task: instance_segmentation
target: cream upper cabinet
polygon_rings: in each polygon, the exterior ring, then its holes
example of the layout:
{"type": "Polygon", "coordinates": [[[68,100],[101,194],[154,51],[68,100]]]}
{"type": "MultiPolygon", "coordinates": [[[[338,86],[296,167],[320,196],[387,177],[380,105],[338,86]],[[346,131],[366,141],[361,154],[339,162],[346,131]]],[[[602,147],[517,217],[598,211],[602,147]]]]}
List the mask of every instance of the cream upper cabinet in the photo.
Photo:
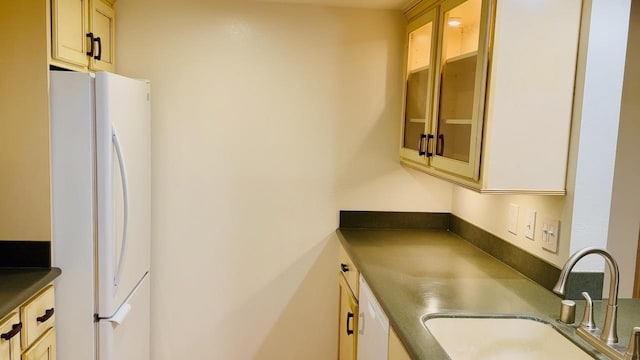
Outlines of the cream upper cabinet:
{"type": "Polygon", "coordinates": [[[447,0],[440,6],[439,17],[438,56],[437,54],[435,87],[437,91],[434,95],[434,107],[432,132],[435,138],[433,157],[430,164],[435,168],[445,170],[469,178],[474,178],[478,172],[482,127],[482,117],[484,106],[484,90],[486,82],[486,70],[487,58],[486,54],[488,26],[488,1],[476,0],[447,0]]]}
{"type": "Polygon", "coordinates": [[[112,5],[102,0],[91,0],[90,22],[91,26],[91,32],[93,36],[93,56],[90,57],[90,70],[105,71],[115,72],[114,53],[115,23],[115,14],[112,5]]]}
{"type": "Polygon", "coordinates": [[[87,64],[87,51],[86,49],[87,39],[86,35],[88,27],[88,7],[87,0],[51,0],[52,52],[52,58],[82,68],[86,68],[87,64]]]}
{"type": "MultiPolygon", "coordinates": [[[[408,124],[415,107],[409,100],[414,92],[408,80],[400,155],[402,163],[477,191],[489,193],[517,193],[564,194],[575,77],[582,6],[581,0],[543,0],[532,2],[528,0],[460,0],[426,1],[413,5],[405,14],[409,17],[408,34],[436,12],[435,29],[437,36],[433,66],[433,85],[428,78],[426,88],[420,96],[426,96],[424,108],[432,113],[425,115],[425,129],[423,133],[408,124]],[[416,150],[412,153],[406,150],[413,143],[416,150]]],[[[411,58],[411,36],[408,36],[407,57],[411,58]]],[[[407,74],[412,74],[412,62],[408,60],[407,74]]]]}
{"type": "Polygon", "coordinates": [[[50,63],[56,66],[78,71],[115,71],[114,56],[115,14],[113,8],[113,2],[102,0],[51,0],[51,54],[50,63]]]}
{"type": "Polygon", "coordinates": [[[433,64],[435,52],[436,36],[436,10],[434,9],[422,15],[408,26],[406,41],[406,56],[407,66],[405,74],[405,107],[403,123],[403,136],[401,142],[401,156],[416,162],[421,162],[421,158],[426,156],[426,149],[430,148],[429,142],[433,136],[426,138],[430,134],[434,70],[433,64]]]}

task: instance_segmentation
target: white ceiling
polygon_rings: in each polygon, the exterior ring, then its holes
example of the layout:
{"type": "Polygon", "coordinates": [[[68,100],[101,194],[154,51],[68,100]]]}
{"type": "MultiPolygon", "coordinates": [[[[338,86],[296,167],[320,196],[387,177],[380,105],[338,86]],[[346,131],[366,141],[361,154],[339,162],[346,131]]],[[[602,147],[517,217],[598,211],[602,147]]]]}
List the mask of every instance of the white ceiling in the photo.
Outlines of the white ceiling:
{"type": "Polygon", "coordinates": [[[263,2],[286,3],[307,4],[322,5],[342,7],[371,8],[374,9],[403,9],[406,4],[408,4],[409,0],[253,0],[256,1],[263,2]]]}

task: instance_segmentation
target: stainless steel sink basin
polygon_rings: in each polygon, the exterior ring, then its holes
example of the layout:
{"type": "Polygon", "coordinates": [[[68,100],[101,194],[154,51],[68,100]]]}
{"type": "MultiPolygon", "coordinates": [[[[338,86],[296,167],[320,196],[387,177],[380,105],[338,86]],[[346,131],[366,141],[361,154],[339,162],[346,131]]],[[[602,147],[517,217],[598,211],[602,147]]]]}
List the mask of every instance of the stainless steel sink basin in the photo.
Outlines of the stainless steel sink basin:
{"type": "Polygon", "coordinates": [[[426,328],[435,338],[452,360],[479,360],[483,359],[502,360],[556,359],[561,360],[593,359],[594,358],[569,340],[550,324],[538,319],[512,316],[486,316],[432,315],[423,317],[423,323],[426,328]]]}

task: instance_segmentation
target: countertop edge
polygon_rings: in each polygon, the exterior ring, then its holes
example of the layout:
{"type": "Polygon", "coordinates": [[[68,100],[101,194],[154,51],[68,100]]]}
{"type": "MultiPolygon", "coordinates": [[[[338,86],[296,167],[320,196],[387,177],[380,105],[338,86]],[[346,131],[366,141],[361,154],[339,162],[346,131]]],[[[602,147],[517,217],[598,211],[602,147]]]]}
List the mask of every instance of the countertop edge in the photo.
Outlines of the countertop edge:
{"type": "Polygon", "coordinates": [[[23,303],[36,294],[46,286],[62,274],[62,270],[56,267],[52,267],[48,269],[25,268],[24,270],[27,271],[39,270],[48,271],[43,275],[23,288],[16,292],[15,296],[12,296],[10,300],[0,305],[0,320],[22,305],[23,303]]]}
{"type": "MultiPolygon", "coordinates": [[[[387,316],[390,324],[396,333],[400,341],[403,345],[406,351],[408,352],[412,359],[418,359],[420,358],[413,348],[413,344],[411,344],[405,339],[410,338],[404,332],[403,327],[398,324],[393,316],[387,316]]],[[[351,249],[351,247],[339,228],[336,231],[337,237],[356,267],[360,272],[361,276],[363,276],[369,285],[366,275],[362,271],[361,262],[357,255],[351,249]]],[[[384,297],[380,295],[375,286],[368,285],[370,289],[385,313],[386,315],[391,313],[389,306],[384,302],[384,297]]],[[[424,230],[422,231],[437,232],[449,232],[446,230],[424,230]]],[[[371,230],[369,229],[359,229],[362,230],[371,230]]],[[[353,228],[348,230],[354,230],[353,228]]],[[[442,349],[443,353],[444,349],[442,349]]]]}
{"type": "MultiPolygon", "coordinates": [[[[386,297],[381,294],[374,281],[369,281],[365,261],[358,256],[358,251],[350,245],[350,241],[339,227],[335,232],[341,244],[369,286],[389,320],[390,325],[395,330],[399,339],[412,359],[423,359],[423,348],[430,348],[431,354],[437,358],[448,359],[448,355],[435,338],[431,336],[427,330],[421,342],[415,343],[411,334],[405,332],[406,326],[400,324],[394,316],[395,311],[386,302],[386,297]]],[[[594,349],[582,339],[575,334],[575,326],[562,324],[550,317],[549,313],[537,311],[525,314],[547,322],[589,355],[596,359],[604,359],[605,357],[594,349]]],[[[475,248],[490,258],[506,267],[520,278],[532,283],[542,291],[548,292],[552,296],[558,297],[542,286],[498,259],[482,250],[459,235],[446,230],[420,230],[421,233],[447,233],[475,248]]],[[[604,312],[601,308],[605,308],[606,302],[597,299],[595,309],[596,315],[603,316],[604,312]]],[[[358,231],[382,231],[378,229],[350,229],[343,229],[349,232],[358,231]]],[[[578,306],[576,313],[582,311],[584,307],[583,301],[576,301],[578,306]]],[[[422,318],[427,314],[423,313],[414,320],[422,325],[422,318]]],[[[640,302],[636,302],[636,309],[640,306],[640,302]]],[[[551,308],[545,305],[545,309],[551,308]]]]}

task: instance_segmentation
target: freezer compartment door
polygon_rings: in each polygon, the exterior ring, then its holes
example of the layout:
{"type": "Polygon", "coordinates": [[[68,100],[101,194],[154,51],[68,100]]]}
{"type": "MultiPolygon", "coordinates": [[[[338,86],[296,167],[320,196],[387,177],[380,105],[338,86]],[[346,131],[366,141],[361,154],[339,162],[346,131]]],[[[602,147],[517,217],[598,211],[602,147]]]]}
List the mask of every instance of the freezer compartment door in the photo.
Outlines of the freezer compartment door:
{"type": "Polygon", "coordinates": [[[132,79],[109,73],[96,73],[95,89],[96,95],[96,165],[98,239],[98,288],[97,313],[102,317],[112,316],[140,279],[150,268],[150,123],[149,84],[145,81],[132,79]]]}
{"type": "Polygon", "coordinates": [[[114,317],[110,319],[102,319],[97,322],[98,344],[98,360],[123,360],[127,359],[144,360],[150,360],[150,280],[148,274],[141,281],[134,291],[118,309],[115,313],[114,317]]]}

